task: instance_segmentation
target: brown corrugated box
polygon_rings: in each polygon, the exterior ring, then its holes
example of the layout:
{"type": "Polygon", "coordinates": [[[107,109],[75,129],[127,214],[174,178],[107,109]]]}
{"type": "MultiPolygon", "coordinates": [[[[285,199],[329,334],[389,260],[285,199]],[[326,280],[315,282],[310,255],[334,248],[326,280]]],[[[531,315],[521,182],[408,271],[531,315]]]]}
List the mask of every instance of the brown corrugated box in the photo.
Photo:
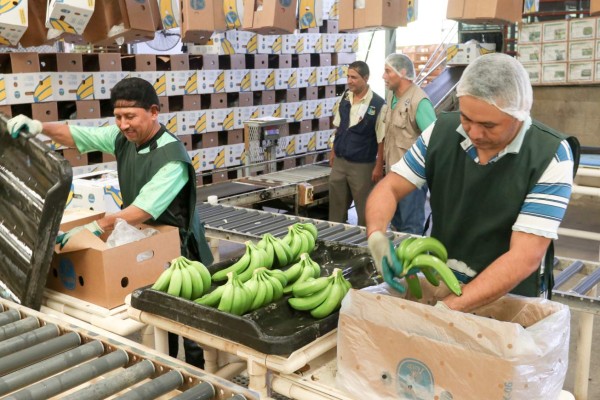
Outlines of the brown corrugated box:
{"type": "Polygon", "coordinates": [[[182,15],[181,22],[181,27],[182,41],[199,44],[204,44],[209,41],[214,31],[224,31],[226,28],[225,18],[223,10],[223,2],[216,0],[205,0],[201,2],[193,1],[184,1],[180,2],[182,15]],[[199,5],[203,5],[202,9],[199,5]]]}
{"type": "Polygon", "coordinates": [[[244,16],[242,22],[242,29],[257,32],[263,34],[276,34],[293,33],[297,25],[296,15],[297,5],[297,0],[288,0],[286,3],[279,0],[262,0],[262,8],[258,10],[259,4],[259,0],[244,0],[244,16]]]}
{"type": "Polygon", "coordinates": [[[507,22],[514,23],[521,22],[523,10],[523,0],[449,0],[448,2],[446,18],[463,22],[470,22],[479,24],[485,22],[494,22],[503,24],[507,22]]]}

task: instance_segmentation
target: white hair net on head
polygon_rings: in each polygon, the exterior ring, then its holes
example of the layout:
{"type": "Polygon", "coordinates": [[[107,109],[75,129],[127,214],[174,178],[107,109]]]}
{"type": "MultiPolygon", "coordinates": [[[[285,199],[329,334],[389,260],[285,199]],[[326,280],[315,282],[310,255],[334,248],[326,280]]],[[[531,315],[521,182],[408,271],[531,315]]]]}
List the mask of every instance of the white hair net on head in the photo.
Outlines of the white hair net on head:
{"type": "Polygon", "coordinates": [[[413,62],[406,55],[393,53],[394,54],[390,54],[386,57],[385,64],[389,66],[393,69],[395,73],[402,77],[406,79],[413,80],[415,79],[415,74],[413,62]],[[406,76],[402,76],[400,72],[403,68],[406,72],[406,76]]]}
{"type": "Polygon", "coordinates": [[[519,120],[523,121],[530,115],[533,99],[532,89],[528,74],[519,61],[512,57],[501,53],[491,53],[479,57],[465,69],[457,87],[457,96],[473,96],[490,104],[519,120]]]}

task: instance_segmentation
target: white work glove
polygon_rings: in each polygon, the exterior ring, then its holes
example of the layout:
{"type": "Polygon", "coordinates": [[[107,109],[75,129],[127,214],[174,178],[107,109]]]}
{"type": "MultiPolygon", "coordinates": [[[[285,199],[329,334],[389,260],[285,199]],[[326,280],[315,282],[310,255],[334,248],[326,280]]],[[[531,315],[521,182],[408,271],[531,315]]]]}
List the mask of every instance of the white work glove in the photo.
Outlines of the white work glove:
{"type": "Polygon", "coordinates": [[[16,139],[23,133],[30,135],[28,136],[36,135],[42,132],[42,124],[40,121],[31,119],[26,116],[21,114],[8,120],[7,125],[7,129],[11,136],[16,139]]]}
{"type": "Polygon", "coordinates": [[[439,309],[442,310],[451,311],[452,309],[444,302],[440,300],[439,301],[438,300],[434,306],[434,307],[439,309]]]}

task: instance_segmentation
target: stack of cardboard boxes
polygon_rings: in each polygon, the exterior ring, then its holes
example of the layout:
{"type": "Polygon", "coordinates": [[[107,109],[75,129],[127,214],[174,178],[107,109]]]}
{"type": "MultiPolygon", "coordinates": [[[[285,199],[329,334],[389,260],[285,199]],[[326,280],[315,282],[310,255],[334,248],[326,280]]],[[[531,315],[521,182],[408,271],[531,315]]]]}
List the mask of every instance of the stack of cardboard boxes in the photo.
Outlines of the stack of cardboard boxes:
{"type": "Polygon", "coordinates": [[[518,57],[528,72],[532,84],[554,85],[567,84],[583,84],[596,83],[600,81],[600,35],[600,18],[591,18],[550,21],[541,23],[525,24],[519,27],[518,57]]]}

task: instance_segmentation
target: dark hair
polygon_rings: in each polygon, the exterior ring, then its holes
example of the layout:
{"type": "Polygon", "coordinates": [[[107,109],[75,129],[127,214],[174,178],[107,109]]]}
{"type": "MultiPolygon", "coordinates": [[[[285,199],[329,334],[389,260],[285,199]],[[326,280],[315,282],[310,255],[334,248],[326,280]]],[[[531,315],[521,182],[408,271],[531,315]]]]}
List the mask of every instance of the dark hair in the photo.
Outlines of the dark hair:
{"type": "Polygon", "coordinates": [[[355,70],[363,79],[366,79],[370,74],[369,68],[367,64],[368,63],[366,63],[362,61],[355,61],[350,64],[348,68],[351,69],[355,70]]]}
{"type": "Polygon", "coordinates": [[[157,93],[151,83],[143,79],[135,77],[126,78],[117,83],[111,90],[111,96],[110,98],[112,106],[114,109],[117,102],[122,101],[133,102],[132,107],[139,107],[148,110],[154,105],[160,108],[160,104],[157,93]]]}

